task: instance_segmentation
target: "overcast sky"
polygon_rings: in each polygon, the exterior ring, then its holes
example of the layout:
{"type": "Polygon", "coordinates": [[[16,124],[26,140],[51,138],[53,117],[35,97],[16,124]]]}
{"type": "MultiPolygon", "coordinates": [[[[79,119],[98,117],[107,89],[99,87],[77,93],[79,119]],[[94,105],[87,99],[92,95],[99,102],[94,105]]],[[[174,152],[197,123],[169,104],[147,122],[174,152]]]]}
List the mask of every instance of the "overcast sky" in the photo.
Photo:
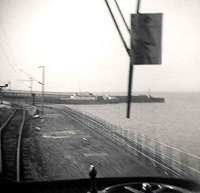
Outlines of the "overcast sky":
{"type": "MultiPolygon", "coordinates": [[[[1,84],[11,80],[11,89],[24,89],[28,90],[29,82],[23,81],[30,78],[24,72],[31,75],[36,79],[40,81],[42,76],[41,69],[37,67],[41,65],[46,65],[46,90],[55,91],[116,91],[120,92],[126,91],[127,87],[129,58],[123,47],[107,8],[103,0],[12,0],[0,0],[0,78],[1,84]]],[[[156,66],[139,66],[135,67],[133,83],[133,90],[140,91],[146,91],[149,89],[152,91],[200,91],[200,15],[200,0],[142,0],[141,11],[146,13],[159,12],[163,12],[163,42],[162,65],[156,66]]],[[[134,13],[136,8],[136,0],[117,0],[125,15],[127,21],[130,23],[130,13],[134,13]]],[[[117,17],[128,44],[129,46],[129,37],[119,17],[117,17]]],[[[34,82],[34,90],[40,90],[40,85],[34,82]]],[[[114,8],[113,0],[109,0],[110,4],[114,8]]],[[[117,14],[116,9],[113,10],[117,14]]]]}

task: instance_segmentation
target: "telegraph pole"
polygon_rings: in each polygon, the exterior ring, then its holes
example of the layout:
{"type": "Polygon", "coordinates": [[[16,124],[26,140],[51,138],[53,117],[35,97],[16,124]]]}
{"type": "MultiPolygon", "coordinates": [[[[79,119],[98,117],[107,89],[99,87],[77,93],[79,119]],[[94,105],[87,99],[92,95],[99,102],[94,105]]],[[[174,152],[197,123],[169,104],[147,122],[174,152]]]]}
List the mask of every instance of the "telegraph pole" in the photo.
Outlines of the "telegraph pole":
{"type": "Polygon", "coordinates": [[[32,104],[34,107],[35,103],[35,94],[33,92],[33,81],[34,81],[32,77],[30,77],[30,91],[32,104]]]}
{"type": "Polygon", "coordinates": [[[31,76],[29,82],[30,80],[30,92],[32,95],[33,87],[33,78],[31,76]]]}
{"type": "Polygon", "coordinates": [[[39,66],[39,68],[42,68],[42,81],[41,86],[42,100],[41,99],[42,105],[42,115],[44,115],[44,99],[45,85],[45,66],[39,66]]]}

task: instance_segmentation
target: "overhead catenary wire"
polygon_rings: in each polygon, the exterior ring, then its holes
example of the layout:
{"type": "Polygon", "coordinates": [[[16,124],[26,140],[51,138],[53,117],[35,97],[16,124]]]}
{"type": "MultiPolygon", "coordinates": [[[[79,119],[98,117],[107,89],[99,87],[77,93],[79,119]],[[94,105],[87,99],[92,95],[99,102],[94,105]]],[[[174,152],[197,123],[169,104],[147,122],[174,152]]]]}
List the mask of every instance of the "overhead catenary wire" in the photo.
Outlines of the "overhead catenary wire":
{"type": "Polygon", "coordinates": [[[30,78],[34,79],[32,80],[38,82],[40,85],[40,81],[39,81],[36,79],[30,74],[26,72],[21,68],[20,68],[15,65],[13,65],[13,64],[10,60],[9,56],[8,56],[6,51],[3,45],[2,46],[2,41],[0,41],[0,48],[1,48],[3,53],[5,56],[6,60],[8,64],[15,73],[16,73],[20,72],[24,74],[30,78]]]}
{"type": "MultiPolygon", "coordinates": [[[[18,68],[15,64],[14,66],[10,60],[9,56],[8,56],[6,51],[3,45],[2,46],[2,41],[0,41],[0,47],[2,51],[2,52],[5,56],[6,60],[8,64],[15,73],[22,72],[27,76],[32,79],[32,80],[38,82],[36,83],[41,84],[40,81],[39,81],[36,79],[31,75],[23,70],[24,69],[18,68]]],[[[22,83],[23,85],[30,88],[31,87],[23,82],[22,83]]]]}
{"type": "Polygon", "coordinates": [[[18,68],[19,71],[23,73],[34,81],[39,82],[39,81],[30,74],[28,73],[24,70],[22,68],[18,68]]]}
{"type": "MultiPolygon", "coordinates": [[[[4,28],[2,24],[0,27],[1,37],[0,35],[2,44],[3,46],[3,44],[6,45],[1,47],[5,47],[5,46],[11,51],[13,51],[13,49],[8,40],[9,39],[5,29],[4,28]]],[[[9,65],[10,65],[12,69],[14,69],[15,72],[22,72],[21,68],[19,67],[20,66],[15,63],[17,62],[11,62],[11,60],[9,56],[7,55],[6,51],[7,50],[3,48],[4,52],[5,55],[9,65]]],[[[9,51],[9,55],[13,56],[11,57],[14,58],[13,54],[10,52],[9,51]]],[[[9,1],[7,4],[7,9],[9,9],[10,5],[9,6],[9,1]]],[[[3,5],[5,9],[6,5],[6,4],[3,5]]],[[[25,74],[24,70],[23,73],[25,74]]],[[[3,22],[2,20],[1,22],[3,22]]]]}
{"type": "MultiPolygon", "coordinates": [[[[9,61],[9,65],[16,71],[14,72],[19,72],[24,74],[25,75],[29,78],[33,79],[33,81],[35,81],[39,84],[41,84],[41,82],[34,77],[34,76],[29,73],[27,73],[23,68],[22,70],[21,66],[16,63],[17,62],[11,63],[10,60],[7,61],[9,61]]],[[[8,49],[9,48],[11,50],[13,50],[12,46],[9,45],[8,39],[9,39],[5,29],[4,29],[1,24],[0,30],[2,34],[5,38],[2,38],[2,44],[4,41],[4,45],[5,43],[8,49]]],[[[8,4],[11,2],[8,2],[7,5],[7,9],[10,9],[10,5],[8,4]]],[[[8,54],[12,55],[14,59],[14,56],[10,53],[8,54]]],[[[4,4],[4,7],[6,7],[6,4],[4,4]]],[[[9,59],[8,55],[6,55],[8,59],[9,59]]],[[[6,51],[3,52],[6,54],[6,51]]],[[[15,19],[14,17],[13,19],[15,19]]]]}
{"type": "MultiPolygon", "coordinates": [[[[8,39],[4,29],[3,29],[1,25],[0,30],[1,34],[0,38],[1,37],[0,41],[1,43],[1,47],[5,56],[7,61],[8,61],[8,63],[14,70],[16,73],[18,70],[18,68],[16,64],[13,63],[15,62],[11,62],[10,56],[9,57],[6,51],[6,48],[12,50],[9,45],[8,42],[7,38],[8,39]],[[4,35],[4,39],[3,37],[4,35]]],[[[10,51],[9,54],[9,55],[12,55],[10,51]]]]}
{"type": "Polygon", "coordinates": [[[34,76],[27,72],[23,69],[17,64],[16,63],[12,63],[9,57],[6,52],[5,48],[3,47],[6,47],[2,45],[5,44],[7,48],[10,48],[8,49],[12,50],[11,45],[10,47],[7,40],[6,42],[7,36],[5,32],[6,31],[2,29],[2,28],[1,26],[0,30],[3,36],[4,34],[5,38],[3,39],[2,37],[1,42],[1,47],[6,58],[8,63],[15,72],[19,72],[24,74],[25,75],[29,78],[30,78],[34,79],[32,80],[38,82],[40,85],[40,81],[35,78],[34,76]]]}
{"type": "Polygon", "coordinates": [[[2,41],[0,41],[0,47],[2,51],[2,53],[3,53],[8,64],[15,73],[17,73],[18,72],[16,67],[14,66],[10,60],[9,56],[8,56],[4,47],[2,44],[2,41]]]}
{"type": "MultiPolygon", "coordinates": [[[[3,47],[6,47],[10,50],[9,55],[11,55],[14,60],[13,49],[13,48],[10,44],[8,40],[9,38],[6,31],[3,26],[2,24],[0,27],[1,36],[1,40],[2,44],[6,45],[3,47]]],[[[11,65],[14,66],[17,70],[19,73],[20,69],[19,65],[16,64],[16,61],[11,63],[10,61],[11,65]]],[[[4,52],[6,53],[6,51],[4,48],[4,52]]]]}

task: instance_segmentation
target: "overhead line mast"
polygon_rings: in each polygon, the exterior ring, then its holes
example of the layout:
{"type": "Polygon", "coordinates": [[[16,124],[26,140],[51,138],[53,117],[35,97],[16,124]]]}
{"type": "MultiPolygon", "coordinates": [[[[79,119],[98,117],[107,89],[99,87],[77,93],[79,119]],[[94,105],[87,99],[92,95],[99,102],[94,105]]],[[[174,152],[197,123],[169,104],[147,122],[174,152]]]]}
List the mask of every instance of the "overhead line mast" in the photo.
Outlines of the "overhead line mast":
{"type": "MultiPolygon", "coordinates": [[[[134,65],[135,61],[134,63],[134,57],[133,52],[130,52],[130,60],[129,71],[128,86],[127,101],[127,112],[126,117],[129,118],[130,118],[131,107],[132,93],[132,85],[133,79],[134,65]]],[[[139,14],[141,0],[138,0],[137,2],[137,6],[136,13],[139,14]]]]}
{"type": "MultiPolygon", "coordinates": [[[[127,112],[126,117],[129,118],[130,118],[131,105],[132,93],[132,84],[133,74],[134,58],[133,54],[128,47],[125,41],[121,31],[118,25],[114,15],[110,6],[108,2],[108,0],[105,0],[106,5],[112,18],[119,35],[126,51],[130,58],[129,72],[128,85],[127,102],[127,112]]],[[[126,28],[131,36],[131,31],[126,22],[123,14],[119,6],[119,5],[116,0],[115,1],[115,3],[126,28]]],[[[137,3],[137,7],[136,11],[138,15],[139,14],[140,4],[141,4],[141,0],[138,0],[137,3]]]]}

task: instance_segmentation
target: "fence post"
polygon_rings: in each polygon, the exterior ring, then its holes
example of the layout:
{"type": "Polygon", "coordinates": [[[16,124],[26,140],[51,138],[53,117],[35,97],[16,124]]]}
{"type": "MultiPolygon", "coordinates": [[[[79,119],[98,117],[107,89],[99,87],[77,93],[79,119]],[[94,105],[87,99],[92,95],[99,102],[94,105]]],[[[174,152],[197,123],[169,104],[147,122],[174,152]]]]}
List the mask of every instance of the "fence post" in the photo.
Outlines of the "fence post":
{"type": "Polygon", "coordinates": [[[133,134],[129,136],[131,136],[130,139],[131,137],[131,141],[132,139],[135,145],[136,146],[137,146],[136,137],[135,131],[131,133],[133,134]]]}
{"type": "Polygon", "coordinates": [[[180,152],[181,162],[181,170],[183,175],[190,173],[190,170],[189,172],[187,165],[188,167],[188,159],[187,155],[182,152],[180,152]]]}
{"type": "Polygon", "coordinates": [[[124,137],[127,138],[128,138],[128,130],[126,128],[124,131],[124,137]]]}
{"type": "Polygon", "coordinates": [[[140,151],[143,152],[143,135],[140,135],[140,151]]]}
{"type": "Polygon", "coordinates": [[[136,141],[137,145],[137,150],[140,151],[140,134],[138,132],[136,140],[137,142],[136,141]]]}
{"type": "Polygon", "coordinates": [[[172,162],[173,158],[173,150],[169,147],[167,147],[167,150],[168,162],[167,162],[169,166],[171,166],[173,169],[173,160],[172,162]]]}
{"type": "Polygon", "coordinates": [[[155,142],[155,153],[154,151],[155,160],[162,161],[162,158],[160,148],[160,142],[159,144],[156,140],[155,142]]]}

